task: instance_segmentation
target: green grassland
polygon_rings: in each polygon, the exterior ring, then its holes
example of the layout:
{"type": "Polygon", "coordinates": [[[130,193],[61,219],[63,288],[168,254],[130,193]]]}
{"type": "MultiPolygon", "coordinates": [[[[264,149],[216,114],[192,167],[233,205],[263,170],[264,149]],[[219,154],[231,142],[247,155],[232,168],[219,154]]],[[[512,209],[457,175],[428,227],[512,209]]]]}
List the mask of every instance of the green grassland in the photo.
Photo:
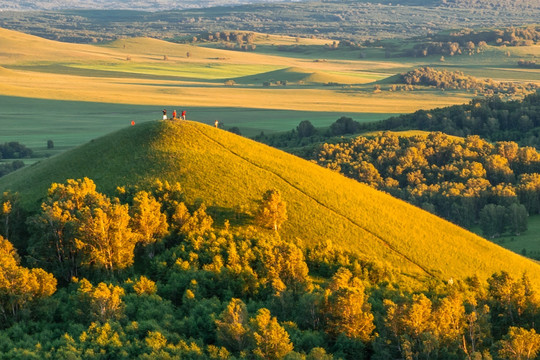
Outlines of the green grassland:
{"type": "Polygon", "coordinates": [[[0,179],[0,191],[8,189],[20,192],[24,207],[36,209],[51,182],[62,182],[69,178],[91,177],[96,183],[99,190],[112,194],[118,185],[147,185],[156,179],[181,182],[188,204],[203,201],[221,225],[226,217],[238,225],[249,225],[250,217],[264,191],[271,188],[279,188],[288,204],[288,219],[281,231],[281,237],[309,246],[329,240],[337,246],[349,249],[371,260],[386,263],[413,277],[435,277],[443,281],[476,274],[485,279],[493,273],[504,269],[517,276],[527,270],[536,286],[540,286],[540,268],[532,262],[428,213],[338,174],[291,155],[219,129],[195,122],[155,121],[128,127],[51,158],[22,169],[0,179]]]}
{"type": "Polygon", "coordinates": [[[280,131],[289,130],[303,120],[309,120],[316,126],[327,126],[345,114],[360,121],[371,121],[384,119],[392,115],[391,113],[370,113],[324,112],[269,109],[221,107],[186,107],[181,102],[165,104],[161,107],[154,105],[115,104],[78,101],[31,99],[22,97],[0,96],[1,105],[0,110],[0,143],[17,141],[33,149],[38,156],[55,154],[59,150],[66,150],[129,125],[132,120],[137,124],[160,119],[162,107],[166,107],[170,113],[174,110],[187,110],[187,118],[195,118],[201,123],[212,124],[217,119],[226,130],[234,126],[240,127],[243,135],[248,136],[258,135],[262,131],[267,134],[280,131]],[[53,140],[56,152],[46,150],[47,140],[53,140]]]}
{"type": "MultiPolygon", "coordinates": [[[[521,234],[517,235],[505,235],[491,240],[494,242],[505,248],[513,251],[517,253],[523,254],[525,249],[526,255],[536,259],[540,259],[540,215],[537,215],[528,217],[528,230],[521,234]]],[[[481,234],[481,230],[477,228],[473,230],[479,234],[481,234]]]]}

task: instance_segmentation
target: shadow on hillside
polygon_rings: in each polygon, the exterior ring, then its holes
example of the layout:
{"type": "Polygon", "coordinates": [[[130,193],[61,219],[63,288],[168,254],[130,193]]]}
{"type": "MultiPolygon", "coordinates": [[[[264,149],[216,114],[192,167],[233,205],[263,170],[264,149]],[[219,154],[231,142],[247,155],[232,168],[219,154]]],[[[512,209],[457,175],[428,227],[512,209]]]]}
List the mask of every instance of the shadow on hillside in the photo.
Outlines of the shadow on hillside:
{"type": "Polygon", "coordinates": [[[254,217],[251,212],[248,208],[240,207],[239,206],[232,208],[223,207],[219,206],[209,206],[207,209],[207,213],[215,220],[216,225],[220,226],[224,225],[225,221],[228,220],[231,226],[241,226],[252,225],[254,221],[254,217]]]}

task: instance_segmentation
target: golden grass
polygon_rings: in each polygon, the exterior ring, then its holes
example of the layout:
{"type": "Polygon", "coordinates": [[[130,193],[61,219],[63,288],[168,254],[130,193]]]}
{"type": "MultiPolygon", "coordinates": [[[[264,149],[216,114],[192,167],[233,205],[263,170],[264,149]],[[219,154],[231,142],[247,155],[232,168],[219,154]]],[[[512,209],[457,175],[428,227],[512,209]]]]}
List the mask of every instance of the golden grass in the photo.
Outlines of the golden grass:
{"type": "Polygon", "coordinates": [[[264,145],[199,123],[160,121],[130,127],[6,176],[0,180],[0,191],[8,189],[19,191],[26,206],[35,208],[51,182],[87,176],[95,180],[99,190],[111,193],[117,185],[147,184],[157,178],[181,182],[189,204],[202,199],[211,209],[224,217],[232,216],[242,208],[254,209],[263,192],[270,188],[278,188],[287,202],[289,218],[281,231],[281,237],[292,240],[299,239],[304,246],[312,246],[328,239],[336,245],[353,251],[371,260],[385,262],[405,273],[415,276],[433,276],[443,281],[477,274],[483,280],[496,271],[505,270],[518,277],[526,270],[536,287],[540,287],[540,266],[526,259],[420,209],[317,165],[264,145]]]}
{"type": "MultiPolygon", "coordinates": [[[[394,73],[396,67],[404,65],[393,62],[334,60],[318,62],[308,59],[215,49],[172,43],[148,38],[122,39],[106,45],[87,45],[60,43],[0,28],[0,46],[7,51],[0,52],[0,66],[7,68],[0,71],[0,95],[27,97],[43,99],[155,105],[180,104],[185,107],[196,106],[347,112],[402,113],[467,102],[469,94],[456,94],[441,96],[438,92],[422,93],[394,93],[372,94],[370,87],[348,88],[321,86],[326,83],[361,84],[383,78],[394,73]],[[309,86],[262,88],[262,81],[242,82],[245,76],[255,77],[274,69],[282,69],[282,77],[274,80],[294,80],[293,72],[286,69],[297,69],[303,74],[301,79],[309,86]],[[225,87],[222,81],[237,77],[243,86],[225,87]],[[168,61],[163,60],[164,55],[168,55],[168,61]]],[[[270,37],[268,41],[296,41],[292,38],[270,37]]],[[[319,43],[318,39],[300,39],[304,42],[319,43]]]]}

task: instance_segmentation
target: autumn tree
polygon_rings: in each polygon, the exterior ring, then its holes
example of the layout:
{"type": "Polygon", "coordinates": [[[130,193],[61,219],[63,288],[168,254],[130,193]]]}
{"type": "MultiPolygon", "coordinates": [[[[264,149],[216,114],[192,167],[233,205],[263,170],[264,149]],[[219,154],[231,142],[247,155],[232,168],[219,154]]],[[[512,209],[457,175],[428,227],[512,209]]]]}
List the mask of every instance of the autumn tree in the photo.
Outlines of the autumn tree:
{"type": "Polygon", "coordinates": [[[81,260],[80,253],[80,247],[75,242],[82,224],[81,219],[82,210],[88,211],[104,201],[104,196],[96,191],[96,186],[92,180],[85,178],[77,180],[69,179],[65,184],[53,183],[48,191],[48,196],[41,206],[41,212],[32,219],[39,236],[33,249],[36,257],[40,257],[53,264],[57,274],[67,281],[78,275],[81,260]]]}
{"type": "Polygon", "coordinates": [[[506,333],[508,327],[522,325],[529,326],[533,326],[534,322],[534,314],[538,312],[539,307],[535,292],[526,273],[519,279],[515,279],[505,271],[501,271],[492,275],[488,280],[488,287],[489,303],[494,321],[492,325],[496,336],[506,333]]]}
{"type": "Polygon", "coordinates": [[[206,212],[206,205],[201,204],[200,207],[191,214],[183,202],[177,204],[171,219],[173,229],[175,229],[181,233],[188,234],[203,234],[212,229],[213,219],[206,212]]]}
{"type": "Polygon", "coordinates": [[[281,242],[272,247],[265,249],[262,255],[264,258],[264,267],[266,272],[266,276],[270,282],[272,287],[277,295],[286,289],[290,289],[293,293],[298,294],[305,291],[310,288],[311,280],[308,275],[309,270],[305,262],[303,253],[296,245],[286,242],[281,242]]]}
{"type": "MultiPolygon", "coordinates": [[[[152,231],[157,231],[155,227],[151,229],[151,223],[148,219],[152,211],[145,212],[141,209],[144,196],[139,196],[137,202],[138,206],[135,211],[138,217],[135,223],[140,229],[144,229],[145,239],[132,231],[128,205],[121,205],[117,199],[111,200],[106,196],[96,191],[96,186],[92,180],[85,178],[77,180],[70,179],[64,184],[53,183],[49,191],[49,195],[43,203],[41,212],[32,219],[40,233],[39,246],[33,251],[41,255],[46,255],[47,260],[55,263],[57,272],[67,281],[77,276],[81,266],[103,269],[110,273],[131,266],[133,262],[133,252],[137,241],[150,241],[152,231]]],[[[155,204],[147,198],[149,203],[155,208],[155,204]]]]}
{"type": "Polygon", "coordinates": [[[247,346],[249,341],[248,336],[248,313],[246,305],[239,299],[233,298],[216,321],[218,343],[222,344],[232,351],[238,352],[244,350],[247,346]]]}
{"type": "Polygon", "coordinates": [[[11,243],[0,235],[0,311],[6,321],[12,317],[16,318],[19,312],[27,303],[42,298],[50,296],[56,291],[57,282],[53,275],[38,268],[32,269],[28,269],[19,265],[19,258],[11,243]]]}
{"type": "Polygon", "coordinates": [[[345,268],[340,268],[332,278],[326,292],[326,299],[325,310],[327,326],[327,331],[334,336],[343,334],[350,338],[357,339],[366,343],[371,340],[375,326],[373,323],[374,317],[371,311],[371,305],[367,302],[367,298],[365,292],[365,288],[361,280],[353,276],[351,272],[345,268]]]}
{"type": "MultiPolygon", "coordinates": [[[[133,200],[133,205],[131,209],[132,216],[131,219],[131,227],[138,237],[138,242],[146,246],[153,244],[167,234],[168,226],[166,215],[161,212],[161,205],[152,195],[145,191],[140,191],[135,196],[133,200]]],[[[149,252],[151,257],[153,257],[154,253],[153,250],[149,252]]]]}
{"type": "Polygon", "coordinates": [[[110,273],[116,270],[123,269],[133,264],[134,250],[137,240],[136,234],[134,234],[129,226],[130,218],[128,211],[128,206],[110,202],[106,197],[99,205],[99,207],[91,208],[85,208],[81,211],[79,231],[75,240],[76,249],[80,251],[82,265],[89,267],[93,266],[104,269],[110,273]]]}
{"type": "Polygon", "coordinates": [[[501,358],[506,359],[518,360],[535,359],[540,350],[540,334],[536,333],[535,329],[528,330],[518,327],[510,327],[507,335],[499,343],[501,348],[498,353],[501,358]]]}
{"type": "Polygon", "coordinates": [[[155,282],[149,279],[145,276],[141,276],[138,281],[134,284],[133,288],[137,294],[139,296],[144,294],[149,295],[155,294],[157,291],[157,286],[155,282]]]}
{"type": "Polygon", "coordinates": [[[124,294],[124,289],[118,286],[101,282],[95,288],[86,278],[79,281],[78,295],[81,305],[81,311],[85,312],[89,311],[89,315],[91,315],[92,319],[104,322],[110,319],[117,319],[121,317],[124,306],[121,298],[124,294]]]}
{"type": "Polygon", "coordinates": [[[286,202],[282,200],[280,191],[275,189],[265,191],[257,214],[256,219],[259,224],[264,227],[273,229],[277,232],[282,223],[287,220],[286,202]]]}

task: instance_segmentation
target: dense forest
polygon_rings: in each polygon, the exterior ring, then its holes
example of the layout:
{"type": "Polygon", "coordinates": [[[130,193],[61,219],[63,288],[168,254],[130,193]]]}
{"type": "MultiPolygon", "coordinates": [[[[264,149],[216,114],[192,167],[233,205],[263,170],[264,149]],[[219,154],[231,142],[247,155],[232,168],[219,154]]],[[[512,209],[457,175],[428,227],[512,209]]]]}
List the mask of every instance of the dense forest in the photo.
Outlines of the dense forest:
{"type": "MultiPolygon", "coordinates": [[[[483,98],[477,98],[466,104],[428,110],[420,110],[412,114],[403,115],[371,123],[361,123],[349,117],[344,116],[338,119],[327,128],[315,128],[309,120],[304,120],[294,129],[286,133],[268,134],[260,133],[254,139],[272,146],[294,152],[304,157],[312,155],[313,147],[325,142],[335,143],[341,141],[341,137],[373,131],[387,131],[422,130],[432,132],[442,132],[446,134],[464,137],[470,135],[478,135],[491,142],[502,141],[513,141],[522,146],[540,147],[540,94],[529,94],[520,100],[504,101],[498,96],[483,98]]],[[[453,86],[461,83],[449,77],[447,81],[453,86]]],[[[435,78],[437,82],[443,80],[435,78]]]]}
{"type": "Polygon", "coordinates": [[[415,359],[512,359],[533,358],[540,352],[540,336],[534,328],[540,319],[540,302],[525,273],[520,279],[503,272],[494,274],[485,282],[476,278],[450,279],[447,283],[432,279],[408,281],[386,265],[367,261],[342,249],[334,248],[330,242],[302,250],[299,245],[279,239],[280,226],[287,220],[287,202],[277,190],[269,190],[261,196],[250,227],[234,227],[228,222],[216,225],[203,204],[192,206],[183,202],[184,196],[180,185],[158,181],[147,190],[120,187],[112,198],[98,192],[92,180],[85,178],[51,186],[37,214],[22,214],[16,195],[5,193],[2,202],[0,252],[0,359],[170,359],[179,357],[189,359],[382,359],[394,358],[415,359]]]}
{"type": "Polygon", "coordinates": [[[314,155],[314,159],[323,166],[339,171],[345,175],[387,192],[467,228],[479,223],[485,235],[489,237],[501,235],[507,232],[517,235],[527,229],[527,215],[539,214],[540,184],[540,156],[534,148],[520,147],[514,142],[499,142],[491,144],[476,136],[457,138],[440,133],[412,136],[399,136],[388,133],[372,136],[358,137],[349,141],[336,144],[324,144],[314,155]]]}
{"type": "Polygon", "coordinates": [[[477,135],[491,141],[517,141],[520,145],[540,147],[540,92],[526,96],[523,100],[503,101],[497,97],[492,97],[484,99],[474,99],[468,104],[435,109],[427,111],[421,110],[411,114],[394,117],[364,128],[375,130],[397,130],[416,129],[430,131],[441,131],[447,134],[460,136],[477,135]]]}

